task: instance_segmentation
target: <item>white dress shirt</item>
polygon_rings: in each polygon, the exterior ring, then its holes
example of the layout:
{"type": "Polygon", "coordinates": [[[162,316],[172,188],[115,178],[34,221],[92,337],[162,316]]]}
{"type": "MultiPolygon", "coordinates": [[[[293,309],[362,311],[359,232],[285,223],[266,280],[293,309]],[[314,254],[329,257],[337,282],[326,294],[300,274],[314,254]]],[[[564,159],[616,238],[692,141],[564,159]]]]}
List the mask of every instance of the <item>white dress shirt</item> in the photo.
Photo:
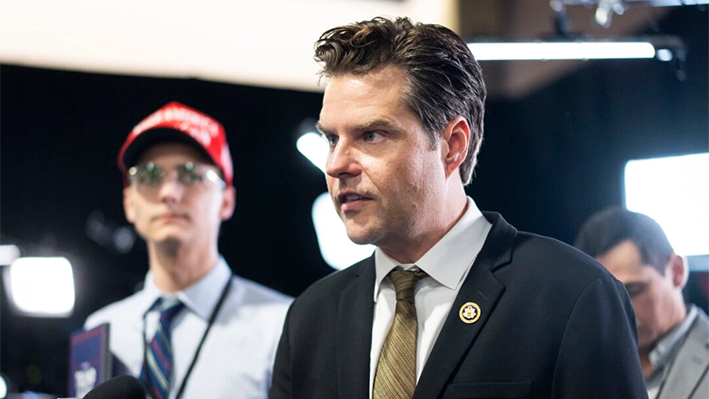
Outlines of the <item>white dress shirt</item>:
{"type": "Polygon", "coordinates": [[[653,367],[652,373],[645,379],[648,392],[649,399],[654,399],[656,398],[663,383],[666,379],[669,373],[671,364],[684,342],[685,338],[698,314],[697,309],[694,305],[690,305],[688,314],[678,326],[659,341],[649,355],[649,359],[653,367]]]}
{"type": "MultiPolygon", "coordinates": [[[[175,294],[186,306],[173,320],[171,334],[174,356],[174,378],[170,391],[170,398],[174,399],[187,371],[213,311],[230,277],[232,282],[226,298],[205,341],[194,368],[186,383],[182,398],[229,398],[258,399],[266,398],[271,379],[271,373],[277,347],[286,313],[292,299],[260,285],[232,274],[224,259],[220,257],[215,267],[197,283],[175,294]]],[[[139,377],[143,361],[143,330],[149,346],[159,321],[159,312],[152,307],[161,294],[154,282],[152,273],[148,272],[143,289],[132,296],[103,308],[89,316],[84,326],[87,330],[103,323],[110,323],[109,339],[111,352],[128,370],[131,375],[139,377]]]]}
{"type": "Polygon", "coordinates": [[[404,270],[419,267],[431,277],[420,280],[415,291],[415,302],[418,324],[416,371],[418,381],[424,366],[446,318],[459,291],[492,226],[483,216],[472,199],[467,197],[467,210],[454,227],[438,242],[414,264],[400,264],[388,256],[379,248],[375,248],[376,277],[374,291],[374,299],[375,303],[370,358],[370,374],[369,395],[371,399],[375,373],[383,343],[393,322],[396,302],[393,284],[387,276],[390,271],[400,265],[404,270]]]}

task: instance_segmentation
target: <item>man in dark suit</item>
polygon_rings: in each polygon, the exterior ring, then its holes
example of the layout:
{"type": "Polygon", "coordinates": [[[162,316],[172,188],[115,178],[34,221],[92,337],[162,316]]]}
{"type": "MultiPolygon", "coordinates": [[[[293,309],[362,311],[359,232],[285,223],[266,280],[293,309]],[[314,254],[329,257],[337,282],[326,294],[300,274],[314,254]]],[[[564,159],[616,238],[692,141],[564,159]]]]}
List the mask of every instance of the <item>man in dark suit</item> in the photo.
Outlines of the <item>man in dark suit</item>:
{"type": "Polygon", "coordinates": [[[632,308],[623,286],[591,258],[558,241],[518,231],[496,213],[481,213],[463,189],[470,182],[482,138],[485,91],[481,70],[464,41],[445,27],[412,23],[407,19],[375,19],[325,31],[316,44],[316,59],[323,64],[323,74],[328,80],[318,126],[330,145],[326,168],[328,189],[351,240],[376,245],[375,255],[312,285],[291,306],[279,346],[270,393],[271,399],[294,398],[573,398],[626,399],[646,397],[636,349],[636,333],[632,308]]]}
{"type": "Polygon", "coordinates": [[[709,317],[702,309],[694,305],[685,305],[682,290],[688,277],[689,271],[683,258],[675,253],[661,226],[649,216],[631,211],[616,205],[594,214],[581,228],[575,246],[595,258],[626,286],[634,308],[638,330],[638,351],[650,399],[709,399],[709,317]]]}

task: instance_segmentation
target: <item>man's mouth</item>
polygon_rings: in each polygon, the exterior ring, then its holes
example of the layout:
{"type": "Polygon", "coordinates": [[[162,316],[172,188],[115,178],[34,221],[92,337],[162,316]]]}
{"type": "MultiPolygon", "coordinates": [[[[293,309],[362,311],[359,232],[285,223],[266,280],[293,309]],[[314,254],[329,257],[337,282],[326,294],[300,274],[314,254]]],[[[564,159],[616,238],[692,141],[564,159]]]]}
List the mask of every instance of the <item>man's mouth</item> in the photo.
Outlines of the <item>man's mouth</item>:
{"type": "Polygon", "coordinates": [[[350,192],[345,192],[347,193],[342,193],[337,196],[337,201],[340,205],[340,209],[344,212],[351,211],[357,211],[361,209],[371,198],[356,193],[350,192]]]}
{"type": "Polygon", "coordinates": [[[338,196],[338,201],[342,204],[343,204],[354,201],[367,199],[366,198],[358,194],[352,193],[348,193],[346,194],[342,194],[338,196]]]}
{"type": "Polygon", "coordinates": [[[172,212],[171,213],[167,213],[159,215],[157,218],[159,220],[171,220],[186,219],[186,215],[180,213],[172,212]]]}

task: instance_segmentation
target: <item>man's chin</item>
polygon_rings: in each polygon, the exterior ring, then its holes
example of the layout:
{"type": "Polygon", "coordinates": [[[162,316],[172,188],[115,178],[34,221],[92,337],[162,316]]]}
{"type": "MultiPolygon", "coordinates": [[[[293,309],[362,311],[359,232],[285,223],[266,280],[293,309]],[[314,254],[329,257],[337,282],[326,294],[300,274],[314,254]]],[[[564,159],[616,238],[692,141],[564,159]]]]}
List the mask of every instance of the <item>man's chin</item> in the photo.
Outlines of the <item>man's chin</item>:
{"type": "Polygon", "coordinates": [[[359,226],[355,227],[346,227],[347,236],[350,240],[356,244],[360,245],[373,244],[375,240],[373,232],[369,229],[366,229],[359,226]]]}
{"type": "Polygon", "coordinates": [[[150,235],[154,241],[158,242],[170,240],[180,239],[188,233],[189,229],[184,226],[174,224],[170,224],[155,227],[151,230],[150,235]]]}
{"type": "Polygon", "coordinates": [[[163,252],[169,253],[173,253],[177,251],[183,241],[175,237],[169,237],[156,241],[155,240],[155,245],[163,252]]]}
{"type": "Polygon", "coordinates": [[[372,244],[372,241],[365,238],[356,237],[348,236],[350,240],[354,243],[358,245],[363,245],[372,244]]]}

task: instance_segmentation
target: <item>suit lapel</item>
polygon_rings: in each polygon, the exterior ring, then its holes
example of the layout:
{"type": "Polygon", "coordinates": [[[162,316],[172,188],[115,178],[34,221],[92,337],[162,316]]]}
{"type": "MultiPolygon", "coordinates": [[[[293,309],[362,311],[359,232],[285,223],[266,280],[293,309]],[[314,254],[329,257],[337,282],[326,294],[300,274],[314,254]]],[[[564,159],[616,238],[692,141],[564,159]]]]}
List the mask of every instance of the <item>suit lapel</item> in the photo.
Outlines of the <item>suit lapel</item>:
{"type": "Polygon", "coordinates": [[[663,387],[659,398],[689,398],[692,392],[700,382],[702,376],[706,373],[709,366],[709,322],[704,314],[698,309],[699,313],[694,321],[684,344],[676,356],[669,374],[666,378],[666,386],[663,387]]]}
{"type": "Polygon", "coordinates": [[[374,304],[373,296],[375,273],[374,258],[370,257],[359,264],[351,267],[359,267],[358,273],[352,283],[342,291],[338,307],[337,324],[338,328],[337,359],[337,368],[339,398],[365,398],[369,396],[369,386],[370,354],[374,304]]]}
{"type": "Polygon", "coordinates": [[[484,212],[485,217],[494,224],[487,238],[454,302],[423,370],[412,399],[426,399],[439,397],[460,363],[485,325],[492,313],[505,288],[495,277],[492,271],[503,266],[511,261],[512,247],[517,233],[515,229],[504,221],[500,215],[484,212]],[[480,309],[479,319],[470,324],[463,322],[460,315],[460,309],[470,301],[478,305],[480,309]]]}

